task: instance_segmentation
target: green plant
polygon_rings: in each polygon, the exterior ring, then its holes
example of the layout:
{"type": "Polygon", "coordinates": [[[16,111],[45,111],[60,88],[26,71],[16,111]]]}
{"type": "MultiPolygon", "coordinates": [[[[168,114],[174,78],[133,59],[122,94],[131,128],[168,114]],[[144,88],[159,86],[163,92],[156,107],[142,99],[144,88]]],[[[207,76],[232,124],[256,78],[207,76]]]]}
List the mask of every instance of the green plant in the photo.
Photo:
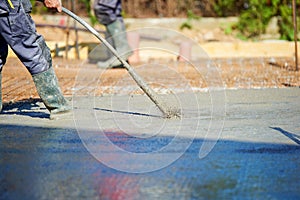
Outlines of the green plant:
{"type": "Polygon", "coordinates": [[[32,13],[37,14],[42,14],[47,12],[47,8],[46,7],[41,4],[43,3],[37,3],[37,1],[35,0],[30,0],[31,4],[33,5],[32,9],[32,13]]]}
{"type": "Polygon", "coordinates": [[[186,29],[184,28],[191,29],[193,28],[192,24],[192,20],[198,20],[201,18],[195,14],[194,14],[192,10],[188,10],[187,13],[187,20],[181,24],[180,29],[181,30],[186,29]]]}
{"type": "MultiPolygon", "coordinates": [[[[237,25],[237,29],[245,36],[248,38],[257,38],[262,34],[266,32],[266,29],[270,21],[273,17],[277,17],[279,19],[278,22],[279,32],[281,36],[281,39],[289,40],[293,40],[293,35],[292,10],[291,1],[283,0],[271,0],[273,1],[267,0],[249,0],[249,8],[243,11],[239,17],[239,21],[237,25]]],[[[299,0],[296,1],[299,3],[299,0]]]]}
{"type": "Polygon", "coordinates": [[[235,5],[236,1],[234,0],[217,0],[213,6],[214,10],[218,16],[222,16],[223,17],[227,15],[225,14],[229,11],[228,10],[234,9],[233,8],[235,5]]]}
{"type": "Polygon", "coordinates": [[[287,5],[281,5],[279,8],[280,18],[279,16],[278,22],[279,30],[281,38],[282,39],[286,40],[290,40],[290,41],[294,39],[294,34],[293,21],[291,15],[292,17],[292,9],[287,5]]]}
{"type": "MultiPolygon", "coordinates": [[[[241,13],[237,27],[240,32],[247,37],[251,38],[256,37],[260,35],[265,32],[267,26],[272,17],[276,14],[276,6],[269,6],[267,5],[267,1],[254,0],[250,0],[249,5],[249,9],[248,9],[241,13]]],[[[278,3],[273,3],[281,0],[275,0],[271,2],[276,5],[278,3]]]]}
{"type": "Polygon", "coordinates": [[[95,25],[98,21],[94,15],[93,14],[91,10],[92,9],[91,6],[91,1],[89,0],[78,0],[85,5],[86,12],[88,13],[88,16],[92,25],[95,25]]]}
{"type": "Polygon", "coordinates": [[[187,29],[191,30],[193,28],[191,22],[190,21],[186,21],[182,23],[180,27],[180,30],[187,29]]]}
{"type": "Polygon", "coordinates": [[[233,25],[229,25],[225,27],[224,31],[226,35],[231,35],[233,31],[232,26],[233,25]]]}
{"type": "Polygon", "coordinates": [[[201,18],[195,14],[192,10],[188,10],[187,13],[187,19],[190,20],[198,20],[201,18]]]}

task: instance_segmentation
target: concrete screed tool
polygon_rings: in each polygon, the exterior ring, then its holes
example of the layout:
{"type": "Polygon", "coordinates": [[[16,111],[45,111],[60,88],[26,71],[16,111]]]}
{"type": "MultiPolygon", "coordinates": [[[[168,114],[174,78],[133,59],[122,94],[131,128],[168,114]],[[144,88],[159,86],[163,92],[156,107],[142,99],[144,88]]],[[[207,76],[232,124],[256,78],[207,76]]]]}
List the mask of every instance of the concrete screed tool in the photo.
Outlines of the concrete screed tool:
{"type": "Polygon", "coordinates": [[[62,6],[62,11],[74,19],[82,25],[101,41],[123,65],[134,80],[139,86],[146,94],[156,105],[160,110],[163,114],[163,117],[168,118],[176,117],[180,117],[180,110],[175,108],[166,108],[166,105],[145,82],[134,70],[124,59],[120,57],[115,49],[93,28],[81,18],[69,10],[63,7],[62,6]]]}

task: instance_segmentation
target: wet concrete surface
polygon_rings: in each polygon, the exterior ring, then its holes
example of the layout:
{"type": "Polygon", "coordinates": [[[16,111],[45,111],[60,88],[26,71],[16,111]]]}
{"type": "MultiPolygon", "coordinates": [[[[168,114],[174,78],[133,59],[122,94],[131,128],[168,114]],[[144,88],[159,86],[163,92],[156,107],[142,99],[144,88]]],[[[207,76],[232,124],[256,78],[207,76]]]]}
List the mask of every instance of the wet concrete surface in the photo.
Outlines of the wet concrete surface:
{"type": "Polygon", "coordinates": [[[58,121],[50,121],[48,112],[38,100],[6,104],[0,118],[0,199],[300,199],[300,105],[300,88],[290,88],[288,89],[230,90],[214,97],[221,97],[224,93],[224,99],[212,100],[213,94],[204,92],[189,94],[178,94],[175,99],[169,95],[164,96],[164,100],[180,107],[184,116],[180,119],[163,119],[151,101],[144,96],[73,97],[74,119],[58,121]],[[201,157],[201,150],[210,147],[205,155],[201,157]]]}

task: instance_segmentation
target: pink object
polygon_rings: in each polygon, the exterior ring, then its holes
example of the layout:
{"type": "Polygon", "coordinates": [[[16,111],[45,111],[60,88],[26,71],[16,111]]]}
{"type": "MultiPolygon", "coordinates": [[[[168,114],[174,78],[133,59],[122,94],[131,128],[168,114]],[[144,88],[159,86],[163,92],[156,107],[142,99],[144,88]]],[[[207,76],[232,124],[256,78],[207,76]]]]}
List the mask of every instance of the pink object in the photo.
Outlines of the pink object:
{"type": "Polygon", "coordinates": [[[128,59],[130,64],[131,63],[139,63],[140,61],[139,51],[140,35],[138,33],[132,32],[128,32],[127,35],[127,37],[129,45],[133,51],[133,53],[128,59]]]}
{"type": "Polygon", "coordinates": [[[61,26],[65,26],[66,24],[66,17],[61,17],[59,21],[59,25],[61,26]]]}
{"type": "Polygon", "coordinates": [[[180,45],[178,60],[178,61],[182,62],[191,60],[192,46],[193,45],[189,42],[182,42],[180,45]]]}

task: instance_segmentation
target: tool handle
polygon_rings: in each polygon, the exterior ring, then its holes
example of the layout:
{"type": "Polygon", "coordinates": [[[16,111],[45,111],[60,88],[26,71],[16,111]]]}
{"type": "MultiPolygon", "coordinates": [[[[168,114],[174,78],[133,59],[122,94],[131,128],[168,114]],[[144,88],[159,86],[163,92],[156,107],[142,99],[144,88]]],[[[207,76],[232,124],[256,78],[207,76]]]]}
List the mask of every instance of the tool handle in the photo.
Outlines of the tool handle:
{"type": "Polygon", "coordinates": [[[87,29],[103,43],[113,54],[115,56],[116,56],[119,61],[126,67],[125,65],[126,61],[120,57],[115,49],[103,38],[101,36],[97,31],[86,22],[79,17],[75,14],[69,10],[63,7],[62,9],[62,13],[63,12],[70,16],[82,25],[87,29]]]}
{"type": "Polygon", "coordinates": [[[75,14],[67,9],[63,7],[62,8],[62,12],[63,12],[73,18],[87,29],[103,43],[113,54],[122,64],[127,70],[128,72],[135,81],[139,86],[145,93],[157,106],[164,115],[164,117],[173,117],[169,115],[172,114],[169,109],[166,109],[166,105],[155,93],[146,83],[134,70],[125,60],[120,57],[115,49],[103,38],[101,36],[97,31],[86,22],[75,14]]]}

